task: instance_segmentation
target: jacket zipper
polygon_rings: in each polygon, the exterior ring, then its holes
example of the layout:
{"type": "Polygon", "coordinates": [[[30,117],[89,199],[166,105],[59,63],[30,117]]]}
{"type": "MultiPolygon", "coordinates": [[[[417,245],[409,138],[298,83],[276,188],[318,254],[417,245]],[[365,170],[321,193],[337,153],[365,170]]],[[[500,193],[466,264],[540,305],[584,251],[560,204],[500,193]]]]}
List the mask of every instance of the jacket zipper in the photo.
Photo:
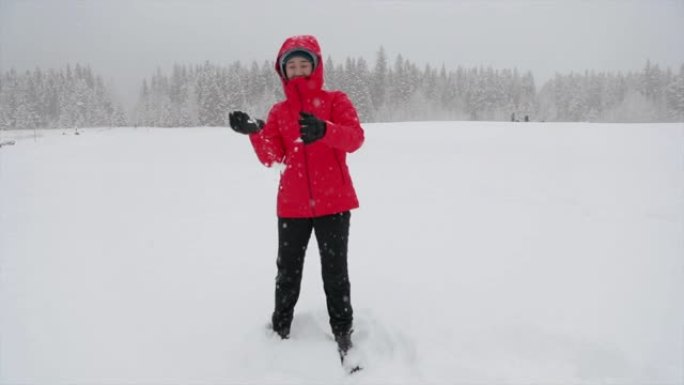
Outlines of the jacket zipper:
{"type": "Polygon", "coordinates": [[[315,213],[316,211],[315,206],[315,202],[313,194],[313,188],[311,179],[309,171],[308,160],[308,152],[306,148],[306,144],[303,144],[305,172],[308,186],[309,194],[309,206],[314,217],[316,216],[315,213]]]}
{"type": "MultiPolygon", "coordinates": [[[[310,175],[308,161],[308,154],[307,145],[302,142],[302,144],[304,155],[304,162],[305,172],[307,181],[309,196],[309,207],[312,213],[312,216],[315,217],[316,213],[315,202],[313,192],[313,187],[310,175]]],[[[300,104],[300,112],[304,112],[303,105],[304,107],[303,99],[300,93],[297,92],[300,104]]],[[[296,119],[299,128],[299,116],[297,116],[296,119]]],[[[301,141],[301,135],[300,138],[301,141]]]]}

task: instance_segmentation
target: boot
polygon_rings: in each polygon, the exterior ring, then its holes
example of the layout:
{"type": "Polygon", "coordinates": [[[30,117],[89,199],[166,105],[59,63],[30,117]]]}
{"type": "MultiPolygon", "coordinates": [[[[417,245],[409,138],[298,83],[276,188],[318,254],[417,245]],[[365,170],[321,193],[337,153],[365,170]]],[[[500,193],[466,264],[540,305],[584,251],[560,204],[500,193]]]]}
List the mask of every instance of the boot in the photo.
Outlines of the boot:
{"type": "Polygon", "coordinates": [[[335,336],[335,340],[337,344],[339,353],[342,359],[346,356],[347,352],[353,347],[353,344],[351,338],[352,331],[348,331],[350,332],[343,333],[335,336]]]}
{"type": "Polygon", "coordinates": [[[292,320],[292,316],[288,317],[283,317],[282,314],[275,310],[271,318],[271,327],[275,333],[279,335],[281,339],[288,339],[290,334],[290,328],[292,320]]]}
{"type": "Polygon", "coordinates": [[[290,327],[288,326],[284,326],[276,327],[272,324],[271,323],[271,328],[280,338],[284,340],[289,339],[290,331],[290,327]]]}
{"type": "Polygon", "coordinates": [[[284,340],[289,339],[290,331],[290,329],[288,328],[284,328],[279,330],[274,330],[280,337],[280,338],[284,340]]]}
{"type": "Polygon", "coordinates": [[[342,365],[346,371],[350,374],[352,374],[362,370],[362,366],[360,362],[359,358],[357,354],[352,353],[348,355],[349,351],[353,348],[353,344],[351,339],[351,335],[354,330],[350,330],[349,332],[341,334],[335,336],[335,340],[337,344],[340,357],[342,365]]]}

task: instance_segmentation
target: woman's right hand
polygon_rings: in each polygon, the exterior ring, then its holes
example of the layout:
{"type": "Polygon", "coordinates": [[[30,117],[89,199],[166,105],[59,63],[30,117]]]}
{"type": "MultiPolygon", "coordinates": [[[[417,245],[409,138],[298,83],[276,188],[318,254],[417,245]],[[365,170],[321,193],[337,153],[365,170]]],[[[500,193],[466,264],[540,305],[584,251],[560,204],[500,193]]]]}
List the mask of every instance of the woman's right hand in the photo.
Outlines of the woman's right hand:
{"type": "Polygon", "coordinates": [[[242,134],[250,134],[255,133],[261,130],[265,124],[263,120],[257,119],[252,121],[247,113],[240,111],[235,111],[230,113],[229,114],[229,119],[230,127],[235,131],[242,134]]]}

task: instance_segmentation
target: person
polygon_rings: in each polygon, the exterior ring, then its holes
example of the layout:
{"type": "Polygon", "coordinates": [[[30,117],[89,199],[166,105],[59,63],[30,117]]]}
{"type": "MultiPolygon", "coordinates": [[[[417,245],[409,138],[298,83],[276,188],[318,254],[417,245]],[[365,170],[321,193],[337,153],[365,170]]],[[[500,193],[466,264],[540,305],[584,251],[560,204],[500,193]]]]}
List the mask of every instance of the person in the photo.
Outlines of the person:
{"type": "Polygon", "coordinates": [[[277,197],[278,241],[277,272],[275,290],[275,306],[270,325],[283,340],[289,338],[295,307],[299,296],[305,253],[313,231],[318,243],[329,322],[342,360],[352,345],[353,319],[347,258],[351,211],[360,206],[346,163],[346,155],[360,149],[365,139],[355,107],[344,92],[323,90],[324,77],[321,50],[315,37],[308,35],[288,37],[277,54],[275,69],[282,82],[286,99],[273,105],[266,120],[252,119],[246,112],[236,111],[229,113],[230,126],[236,132],[248,135],[258,159],[268,168],[279,162],[285,166],[281,174],[277,197]]]}

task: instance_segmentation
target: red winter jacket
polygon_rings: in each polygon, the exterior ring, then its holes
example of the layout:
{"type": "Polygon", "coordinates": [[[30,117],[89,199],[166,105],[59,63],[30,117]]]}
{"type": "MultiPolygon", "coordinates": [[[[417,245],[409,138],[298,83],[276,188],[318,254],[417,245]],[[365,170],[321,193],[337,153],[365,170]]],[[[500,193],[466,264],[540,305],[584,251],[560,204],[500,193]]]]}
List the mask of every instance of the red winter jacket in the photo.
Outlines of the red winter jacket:
{"type": "Polygon", "coordinates": [[[281,175],[277,203],[277,216],[294,218],[315,217],[337,213],[357,208],[359,204],[346,163],[346,154],[359,149],[364,140],[364,133],[353,105],[344,92],[323,90],[323,60],[318,42],[313,36],[295,36],[286,40],[279,51],[276,61],[276,70],[280,76],[287,99],[274,105],[270,111],[265,125],[261,131],[250,135],[251,142],[260,161],[269,167],[275,163],[285,163],[285,168],[281,175]],[[317,55],[317,64],[311,76],[287,80],[281,71],[279,63],[282,55],[296,48],[303,48],[317,55]],[[306,145],[300,139],[299,111],[311,113],[326,122],[327,129],[324,138],[306,145]]]}

